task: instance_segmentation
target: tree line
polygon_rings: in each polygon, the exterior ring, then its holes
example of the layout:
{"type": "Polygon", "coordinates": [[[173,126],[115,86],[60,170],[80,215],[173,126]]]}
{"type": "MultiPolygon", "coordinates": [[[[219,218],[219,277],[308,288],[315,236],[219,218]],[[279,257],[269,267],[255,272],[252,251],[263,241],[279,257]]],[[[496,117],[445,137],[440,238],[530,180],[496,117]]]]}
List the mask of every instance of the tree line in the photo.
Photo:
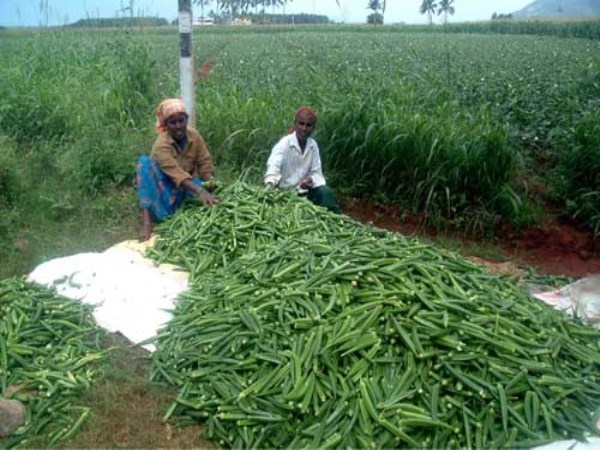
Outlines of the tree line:
{"type": "Polygon", "coordinates": [[[251,13],[257,14],[271,7],[274,12],[275,8],[286,6],[284,5],[292,0],[193,0],[193,4],[200,6],[202,16],[211,15],[220,15],[225,14],[231,17],[247,16],[251,13]]]}
{"type": "MultiPolygon", "coordinates": [[[[433,17],[435,14],[444,16],[444,23],[446,23],[449,15],[453,15],[455,13],[454,0],[441,0],[438,4],[436,0],[423,0],[418,10],[422,14],[427,14],[429,24],[433,24],[433,17]]],[[[371,24],[383,24],[386,5],[386,0],[368,0],[367,8],[373,12],[367,17],[367,22],[371,24]]]]}

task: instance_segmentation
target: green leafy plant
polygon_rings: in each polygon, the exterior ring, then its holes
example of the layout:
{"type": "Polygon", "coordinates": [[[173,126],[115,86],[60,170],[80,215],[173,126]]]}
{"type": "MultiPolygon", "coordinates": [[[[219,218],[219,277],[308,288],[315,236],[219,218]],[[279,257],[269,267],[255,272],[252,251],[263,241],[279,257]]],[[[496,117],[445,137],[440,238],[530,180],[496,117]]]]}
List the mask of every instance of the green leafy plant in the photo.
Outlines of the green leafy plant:
{"type": "Polygon", "coordinates": [[[574,139],[574,146],[568,152],[564,152],[552,179],[553,187],[553,195],[556,201],[564,203],[570,214],[586,223],[594,230],[596,234],[600,234],[600,178],[598,174],[600,170],[600,115],[596,113],[589,113],[575,126],[574,139]]]}

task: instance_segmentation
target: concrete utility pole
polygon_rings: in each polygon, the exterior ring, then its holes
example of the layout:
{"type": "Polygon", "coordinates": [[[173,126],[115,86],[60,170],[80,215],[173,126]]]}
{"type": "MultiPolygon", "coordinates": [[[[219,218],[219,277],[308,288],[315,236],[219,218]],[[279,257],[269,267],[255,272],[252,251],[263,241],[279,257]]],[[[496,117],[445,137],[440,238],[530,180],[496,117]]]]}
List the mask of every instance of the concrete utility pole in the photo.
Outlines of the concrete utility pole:
{"type": "Polygon", "coordinates": [[[181,95],[189,115],[189,122],[190,126],[195,127],[195,91],[193,71],[192,34],[192,11],[191,0],[178,0],[179,21],[180,41],[180,89],[181,95]]]}

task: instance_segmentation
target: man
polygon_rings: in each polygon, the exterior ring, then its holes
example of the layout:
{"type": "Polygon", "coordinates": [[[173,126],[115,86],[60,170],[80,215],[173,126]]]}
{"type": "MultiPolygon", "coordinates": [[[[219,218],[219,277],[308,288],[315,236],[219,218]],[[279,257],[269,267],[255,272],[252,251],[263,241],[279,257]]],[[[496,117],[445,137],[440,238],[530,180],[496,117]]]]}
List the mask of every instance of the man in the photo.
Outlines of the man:
{"type": "Polygon", "coordinates": [[[279,140],[272,150],[267,163],[267,169],[264,179],[265,185],[273,188],[288,189],[295,189],[300,195],[304,195],[314,204],[324,207],[333,212],[340,213],[341,211],[333,192],[327,185],[323,174],[318,145],[314,139],[310,137],[315,129],[317,121],[317,114],[312,108],[302,107],[296,111],[294,126],[290,133],[279,140]]]}

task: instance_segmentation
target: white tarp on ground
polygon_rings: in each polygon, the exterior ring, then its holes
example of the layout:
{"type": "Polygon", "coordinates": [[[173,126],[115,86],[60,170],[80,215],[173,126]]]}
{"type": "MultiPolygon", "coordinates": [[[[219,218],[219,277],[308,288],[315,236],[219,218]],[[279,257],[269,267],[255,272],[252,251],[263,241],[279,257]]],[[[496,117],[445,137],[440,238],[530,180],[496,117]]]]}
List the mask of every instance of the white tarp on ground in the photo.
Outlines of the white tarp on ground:
{"type": "Polygon", "coordinates": [[[600,327],[600,276],[595,275],[583,278],[559,289],[545,292],[539,292],[533,291],[532,295],[550,305],[556,309],[562,310],[581,319],[588,324],[600,327]]]}
{"type": "MultiPolygon", "coordinates": [[[[132,241],[126,241],[112,247],[102,253],[84,253],[54,259],[41,264],[30,273],[28,281],[55,288],[59,294],[95,306],[94,317],[99,325],[112,332],[119,332],[136,344],[153,337],[161,326],[170,320],[175,300],[180,293],[188,288],[187,273],[180,271],[169,265],[156,266],[153,262],[143,256],[145,250],[153,241],[142,244],[132,241]]],[[[154,351],[154,345],[142,345],[149,351],[154,351]]]]}

